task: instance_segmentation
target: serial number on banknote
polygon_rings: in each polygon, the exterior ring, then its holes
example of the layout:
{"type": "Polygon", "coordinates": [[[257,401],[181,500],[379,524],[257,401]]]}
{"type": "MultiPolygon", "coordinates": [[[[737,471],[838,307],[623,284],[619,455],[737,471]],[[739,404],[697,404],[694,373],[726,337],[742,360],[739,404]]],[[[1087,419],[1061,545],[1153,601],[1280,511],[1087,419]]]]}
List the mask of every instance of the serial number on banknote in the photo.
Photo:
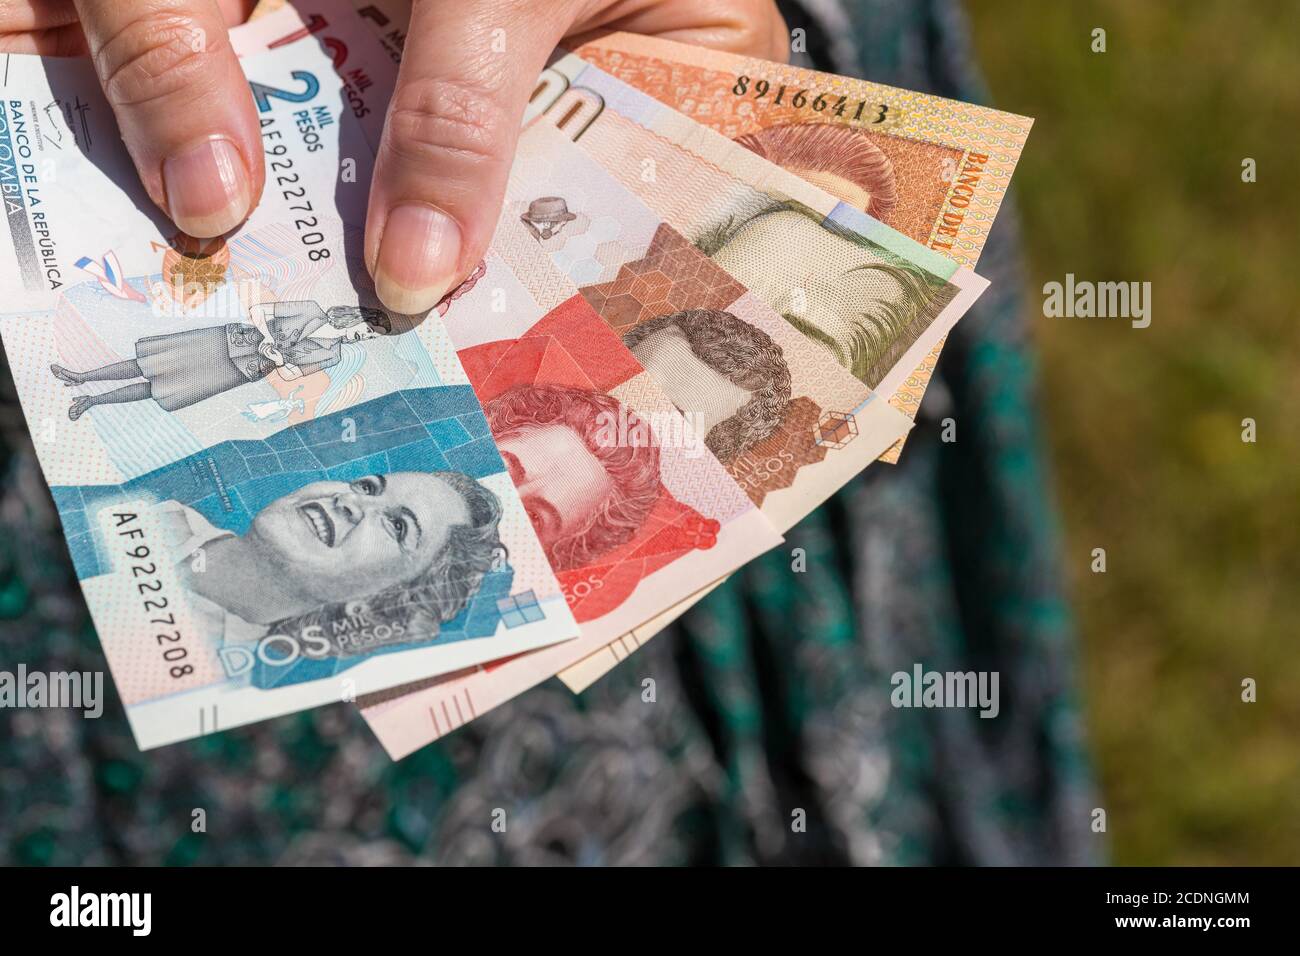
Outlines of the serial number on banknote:
{"type": "Polygon", "coordinates": [[[797,109],[808,109],[815,113],[828,113],[842,117],[851,110],[850,121],[874,125],[883,124],[895,118],[888,104],[861,100],[850,102],[848,96],[825,92],[815,92],[810,89],[792,89],[786,84],[774,85],[771,81],[761,78],[756,79],[741,73],[732,88],[732,93],[738,97],[751,97],[756,101],[770,98],[772,105],[784,105],[797,109]]]}
{"type": "MultiPolygon", "coordinates": [[[[162,579],[157,576],[160,567],[150,559],[154,552],[145,539],[146,535],[138,514],[131,512],[112,512],[118,537],[123,539],[123,553],[133,561],[129,566],[145,613],[158,615],[149,619],[149,624],[175,628],[176,623],[175,611],[168,611],[172,601],[163,593],[164,587],[162,579]]],[[[189,655],[187,648],[182,645],[182,632],[178,628],[171,631],[163,630],[156,633],[155,639],[170,676],[176,680],[194,673],[194,667],[188,663],[182,663],[189,655]]]]}
{"type": "MultiPolygon", "coordinates": [[[[325,234],[319,230],[320,221],[313,213],[314,209],[300,176],[295,170],[295,161],[288,154],[288,147],[282,142],[266,146],[265,153],[270,158],[269,171],[285,201],[303,200],[288,207],[292,211],[305,213],[304,217],[294,219],[294,226],[300,240],[309,249],[308,256],[312,261],[330,258],[330,249],[324,246],[325,234]]],[[[274,128],[275,118],[262,119],[263,139],[269,141],[282,138],[281,130],[274,128]]]]}

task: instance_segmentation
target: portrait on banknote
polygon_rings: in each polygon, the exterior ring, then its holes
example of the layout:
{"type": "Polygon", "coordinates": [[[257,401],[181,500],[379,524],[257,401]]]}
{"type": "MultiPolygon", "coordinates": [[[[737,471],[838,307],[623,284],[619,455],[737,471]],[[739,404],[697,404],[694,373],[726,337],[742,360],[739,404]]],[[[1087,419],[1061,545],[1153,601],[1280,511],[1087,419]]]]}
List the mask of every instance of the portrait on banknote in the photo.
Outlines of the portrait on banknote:
{"type": "MultiPolygon", "coordinates": [[[[793,485],[801,468],[824,461],[828,453],[844,447],[857,436],[850,430],[835,438],[831,434],[870,393],[861,383],[826,359],[824,351],[808,341],[672,227],[657,222],[643,248],[629,235],[623,261],[610,281],[581,287],[583,297],[614,330],[754,503],[761,505],[769,492],[793,485]]],[[[580,241],[599,210],[583,211],[570,237],[580,241]]]]}
{"type": "Polygon", "coordinates": [[[785,415],[791,396],[790,372],[779,346],[763,331],[720,309],[688,309],[653,317],[624,333],[623,341],[678,408],[705,438],[706,446],[724,464],[728,464],[777,430],[785,415]]]}
{"type": "MultiPolygon", "coordinates": [[[[867,386],[876,388],[953,300],[959,291],[949,282],[797,200],[760,189],[734,188],[725,195],[689,181],[676,187],[678,197],[697,191],[709,215],[685,231],[691,241],[748,290],[770,306],[804,336],[828,349],[839,363],[867,386]]],[[[746,133],[734,141],[824,190],[849,208],[887,215],[899,205],[899,192],[892,160],[865,131],[822,123],[790,124],[746,133]]],[[[559,70],[576,68],[568,61],[554,64],[539,87],[554,98],[537,112],[573,141],[591,150],[633,132],[619,112],[630,100],[615,80],[583,66],[578,84],[559,70]]],[[[662,139],[651,136],[632,148],[654,171],[671,169],[662,139]]],[[[659,174],[613,164],[625,185],[653,194],[659,174]]]]}
{"type": "Polygon", "coordinates": [[[700,230],[692,238],[698,247],[805,336],[826,346],[839,362],[865,384],[875,387],[957,293],[952,285],[793,200],[773,200],[766,197],[731,209],[726,218],[700,230]]]}
{"type": "Polygon", "coordinates": [[[477,591],[484,574],[506,558],[498,529],[502,505],[493,491],[467,474],[451,471],[364,474],[351,480],[325,478],[307,483],[267,503],[246,522],[219,528],[192,506],[172,499],[158,503],[153,516],[200,631],[221,643],[223,663],[236,667],[250,661],[267,635],[310,658],[351,657],[421,634],[432,635],[462,611],[477,591]]]}
{"type": "Polygon", "coordinates": [[[487,342],[462,349],[459,354],[484,410],[506,467],[579,623],[607,614],[624,602],[644,577],[695,550],[713,548],[720,529],[719,519],[677,499],[664,485],[665,453],[677,460],[689,454],[689,435],[671,435],[670,425],[682,419],[669,403],[663,416],[646,416],[625,398],[651,387],[643,369],[581,297],[575,295],[549,311],[518,337],[487,342]]]}
{"type": "Polygon", "coordinates": [[[640,529],[658,501],[661,492],[658,450],[651,441],[622,444],[605,439],[612,423],[629,420],[634,431],[640,420],[610,395],[592,389],[551,385],[525,385],[512,388],[485,404],[485,412],[506,466],[555,571],[565,571],[591,563],[631,539],[640,529]]]}

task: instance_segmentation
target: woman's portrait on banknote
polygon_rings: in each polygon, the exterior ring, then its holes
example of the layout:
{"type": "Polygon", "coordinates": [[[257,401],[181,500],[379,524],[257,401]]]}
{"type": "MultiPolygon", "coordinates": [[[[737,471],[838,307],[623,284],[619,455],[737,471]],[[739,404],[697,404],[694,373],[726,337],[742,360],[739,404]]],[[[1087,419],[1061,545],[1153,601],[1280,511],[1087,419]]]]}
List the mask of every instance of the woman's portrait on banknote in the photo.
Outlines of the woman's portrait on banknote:
{"type": "MultiPolygon", "coordinates": [[[[774,200],[761,206],[739,210],[693,239],[698,247],[807,336],[822,343],[859,379],[874,388],[953,296],[954,290],[941,280],[793,201],[774,200]]],[[[880,220],[898,205],[899,195],[893,164],[863,131],[827,124],[792,124],[763,129],[737,137],[735,142],[813,183],[845,203],[880,220]]]]}
{"type": "Polygon", "coordinates": [[[593,390],[553,385],[521,385],[510,389],[486,404],[484,409],[501,454],[549,560],[556,572],[583,566],[632,539],[651,513],[661,495],[659,449],[652,444],[613,444],[605,439],[612,421],[637,422],[637,416],[610,395],[593,390]]]}
{"type": "Polygon", "coordinates": [[[179,410],[277,372],[284,380],[295,380],[338,364],[343,344],[358,343],[392,332],[389,316],[380,309],[355,306],[333,306],[323,309],[314,301],[282,301],[253,305],[248,311],[248,323],[231,323],[140,338],[135,345],[136,357],[80,372],[53,363],[50,371],[70,388],[92,382],[129,381],[104,393],[77,395],[67,413],[74,422],[93,406],[152,400],[168,412],[179,410]]]}
{"type": "Polygon", "coordinates": [[[478,590],[482,577],[505,557],[498,529],[502,508],[496,493],[461,471],[399,471],[344,480],[313,481],[272,501],[255,514],[242,533],[218,528],[192,507],[177,501],[164,501],[154,511],[194,613],[203,621],[205,634],[221,637],[225,646],[250,646],[272,633],[300,642],[311,636],[318,656],[349,657],[389,643],[436,635],[439,625],[458,616],[478,590]]]}

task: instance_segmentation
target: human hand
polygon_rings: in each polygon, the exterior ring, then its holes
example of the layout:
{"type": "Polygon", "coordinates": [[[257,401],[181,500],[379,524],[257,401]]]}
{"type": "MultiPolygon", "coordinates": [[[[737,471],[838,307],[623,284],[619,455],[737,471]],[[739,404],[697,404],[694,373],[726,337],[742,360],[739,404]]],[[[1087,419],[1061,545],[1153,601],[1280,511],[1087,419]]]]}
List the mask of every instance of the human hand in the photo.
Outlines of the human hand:
{"type": "MultiPolygon", "coordinates": [[[[790,37],[773,0],[414,0],[404,55],[377,158],[367,214],[364,257],[383,305],[398,313],[421,313],[432,307],[480,262],[496,224],[524,108],[549,54],[562,41],[602,29],[625,30],[785,61],[790,37]]],[[[245,17],[252,0],[0,0],[0,50],[62,55],[90,52],[139,174],[152,199],[186,232],[198,237],[217,236],[237,226],[258,201],[264,180],[259,131],[251,94],[224,30],[245,17]]]]}
{"type": "Polygon", "coordinates": [[[259,354],[273,362],[278,366],[283,366],[287,363],[282,354],[271,341],[263,340],[258,346],[257,350],[259,354]]]}
{"type": "Polygon", "coordinates": [[[185,232],[201,239],[220,235],[242,223],[260,196],[264,178],[260,133],[249,86],[227,39],[227,26],[245,20],[255,0],[0,0],[0,52],[37,53],[43,55],[90,55],[147,194],[185,232]]]}
{"type": "Polygon", "coordinates": [[[420,313],[432,307],[466,275],[483,256],[497,221],[525,105],[552,50],[563,40],[605,28],[650,34],[785,61],[790,37],[772,0],[552,0],[524,3],[511,0],[415,0],[395,92],[387,116],[370,192],[364,254],[383,305],[399,313],[420,313]]]}

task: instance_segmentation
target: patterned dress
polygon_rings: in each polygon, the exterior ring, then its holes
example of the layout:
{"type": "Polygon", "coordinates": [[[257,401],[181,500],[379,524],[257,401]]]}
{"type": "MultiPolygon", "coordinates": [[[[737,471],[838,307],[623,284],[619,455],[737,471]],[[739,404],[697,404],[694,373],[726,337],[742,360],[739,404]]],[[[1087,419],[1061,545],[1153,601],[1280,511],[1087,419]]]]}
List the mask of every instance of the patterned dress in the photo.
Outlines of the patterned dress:
{"type": "MultiPolygon", "coordinates": [[[[1078,708],[1072,623],[1062,593],[1020,305],[1014,209],[1005,205],[979,265],[994,284],[949,340],[900,466],[876,466],[790,533],[786,547],[764,556],[579,698],[553,680],[395,765],[387,759],[354,709],[339,705],[140,755],[113,691],[99,721],[57,710],[0,712],[0,862],[65,864],[342,862],[623,863],[1083,863],[1099,854],[1088,826],[1092,795],[1078,708]],[[931,669],[999,671],[1002,715],[982,721],[973,710],[892,709],[889,676],[918,662],[931,669]],[[960,423],[961,441],[940,443],[938,421],[950,415],[960,423]],[[793,548],[805,549],[806,571],[791,570],[793,548]],[[505,810],[505,833],[491,829],[497,810],[505,810]],[[192,826],[198,808],[205,812],[206,832],[192,826]]],[[[0,370],[0,669],[89,670],[104,666],[6,369],[0,370]]],[[[792,27],[804,27],[815,66],[948,96],[978,100],[960,10],[947,0],[811,0],[782,6],[792,27]]]]}

